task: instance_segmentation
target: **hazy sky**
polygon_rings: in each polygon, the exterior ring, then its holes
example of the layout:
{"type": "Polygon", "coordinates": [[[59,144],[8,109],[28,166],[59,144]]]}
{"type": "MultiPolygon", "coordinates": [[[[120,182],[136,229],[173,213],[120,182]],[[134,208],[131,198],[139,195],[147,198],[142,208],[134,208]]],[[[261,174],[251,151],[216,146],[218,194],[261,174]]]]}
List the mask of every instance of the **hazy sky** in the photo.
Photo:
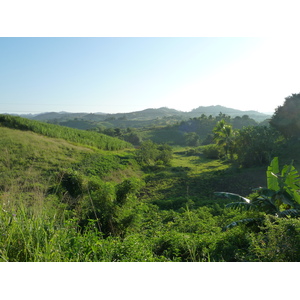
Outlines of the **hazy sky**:
{"type": "Polygon", "coordinates": [[[184,111],[188,111],[199,106],[219,105],[244,110],[256,110],[262,112],[273,112],[276,107],[283,104],[285,96],[300,92],[299,76],[300,64],[300,43],[297,39],[269,38],[162,38],[125,38],[87,38],[11,38],[1,37],[0,45],[0,113],[35,113],[53,111],[86,112],[99,112],[110,113],[135,111],[149,108],[168,107],[184,111]]]}

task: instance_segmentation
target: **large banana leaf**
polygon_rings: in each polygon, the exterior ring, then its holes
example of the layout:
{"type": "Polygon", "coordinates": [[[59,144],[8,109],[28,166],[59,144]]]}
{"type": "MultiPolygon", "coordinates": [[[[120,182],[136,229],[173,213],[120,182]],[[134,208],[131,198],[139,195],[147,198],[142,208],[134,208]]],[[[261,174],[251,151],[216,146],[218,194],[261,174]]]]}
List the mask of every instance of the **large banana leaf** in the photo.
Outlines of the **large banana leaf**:
{"type": "Polygon", "coordinates": [[[288,187],[285,188],[286,192],[290,195],[293,202],[292,206],[299,207],[300,209],[300,195],[298,191],[298,190],[288,188],[288,187]]]}
{"type": "Polygon", "coordinates": [[[298,172],[292,164],[291,164],[283,167],[282,172],[282,177],[285,185],[296,190],[300,188],[300,176],[298,172]]]}
{"type": "Polygon", "coordinates": [[[280,173],[279,172],[279,168],[278,157],[275,157],[271,162],[267,169],[267,183],[268,189],[276,191],[278,191],[280,188],[278,180],[278,176],[276,174],[280,173]]]}

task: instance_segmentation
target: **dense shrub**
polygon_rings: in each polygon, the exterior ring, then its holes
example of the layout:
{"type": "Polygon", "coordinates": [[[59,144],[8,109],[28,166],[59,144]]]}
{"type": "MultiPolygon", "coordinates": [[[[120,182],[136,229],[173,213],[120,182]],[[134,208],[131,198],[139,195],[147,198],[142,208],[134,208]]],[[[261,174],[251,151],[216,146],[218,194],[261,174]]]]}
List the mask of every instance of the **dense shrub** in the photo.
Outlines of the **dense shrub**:
{"type": "Polygon", "coordinates": [[[207,158],[212,159],[217,159],[221,156],[220,149],[217,144],[209,144],[211,145],[202,146],[203,155],[207,158]]]}
{"type": "Polygon", "coordinates": [[[238,135],[236,139],[236,143],[235,150],[237,154],[239,163],[245,167],[258,166],[268,164],[275,155],[277,150],[276,146],[276,142],[279,137],[278,133],[273,128],[264,126],[250,126],[244,128],[240,130],[238,135]]]}
{"type": "Polygon", "coordinates": [[[254,261],[271,262],[300,262],[300,219],[279,219],[270,216],[266,218],[264,223],[261,227],[261,232],[256,234],[252,232],[249,248],[248,260],[254,261]]]}
{"type": "Polygon", "coordinates": [[[167,144],[159,145],[149,140],[144,142],[143,142],[138,150],[137,149],[136,156],[136,160],[142,165],[150,166],[164,164],[162,165],[166,165],[169,164],[172,158],[172,148],[168,145],[167,144]]]}

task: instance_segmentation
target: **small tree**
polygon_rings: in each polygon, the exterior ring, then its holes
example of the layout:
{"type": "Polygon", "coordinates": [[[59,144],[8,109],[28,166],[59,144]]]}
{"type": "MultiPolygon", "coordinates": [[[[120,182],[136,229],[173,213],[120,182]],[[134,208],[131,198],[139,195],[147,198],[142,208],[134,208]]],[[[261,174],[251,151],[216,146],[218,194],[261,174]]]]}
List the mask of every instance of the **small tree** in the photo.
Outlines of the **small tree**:
{"type": "Polygon", "coordinates": [[[200,138],[198,134],[195,132],[184,133],[185,141],[186,145],[191,146],[199,146],[200,142],[200,138]]]}
{"type": "Polygon", "coordinates": [[[136,158],[139,163],[143,165],[153,166],[159,162],[163,164],[169,164],[171,159],[172,159],[172,148],[168,145],[167,144],[159,145],[149,140],[142,143],[140,148],[137,150],[136,154],[136,158]]]}
{"type": "Polygon", "coordinates": [[[147,140],[142,143],[139,149],[136,153],[136,157],[137,161],[141,164],[149,165],[153,165],[157,159],[159,152],[155,143],[150,140],[147,140]]]}
{"type": "Polygon", "coordinates": [[[172,158],[172,148],[171,146],[167,144],[163,144],[163,145],[158,146],[159,153],[157,159],[158,160],[163,162],[163,164],[168,165],[170,162],[172,158]]]}

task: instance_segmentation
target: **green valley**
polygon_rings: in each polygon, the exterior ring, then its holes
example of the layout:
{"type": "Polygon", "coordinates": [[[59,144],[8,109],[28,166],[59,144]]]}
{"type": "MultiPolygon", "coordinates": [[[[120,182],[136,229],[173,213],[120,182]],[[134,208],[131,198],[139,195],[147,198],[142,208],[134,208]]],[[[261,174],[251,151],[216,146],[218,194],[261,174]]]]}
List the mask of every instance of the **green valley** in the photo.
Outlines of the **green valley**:
{"type": "MultiPolygon", "coordinates": [[[[202,115],[184,120],[167,115],[163,120],[169,124],[148,120],[146,126],[136,127],[106,126],[88,121],[85,128],[77,129],[16,116],[0,115],[0,261],[19,262],[192,262],[300,261],[300,221],[298,217],[300,183],[298,154],[300,147],[297,129],[293,128],[293,136],[281,134],[277,115],[273,119],[277,126],[276,130],[267,123],[260,124],[248,116],[229,116],[221,113],[213,116],[202,115]],[[247,205],[237,204],[247,199],[247,205]]],[[[146,111],[144,116],[154,111],[146,111]]]]}

